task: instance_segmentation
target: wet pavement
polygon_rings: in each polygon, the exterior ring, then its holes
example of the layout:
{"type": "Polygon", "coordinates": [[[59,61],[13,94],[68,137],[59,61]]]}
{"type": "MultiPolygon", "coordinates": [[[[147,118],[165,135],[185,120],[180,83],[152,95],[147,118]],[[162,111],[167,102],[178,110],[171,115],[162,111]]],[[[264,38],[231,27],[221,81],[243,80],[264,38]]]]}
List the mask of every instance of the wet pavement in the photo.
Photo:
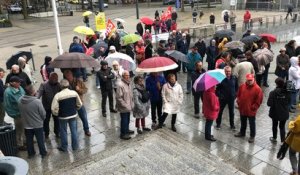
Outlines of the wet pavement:
{"type": "MultiPolygon", "coordinates": [[[[49,154],[44,160],[38,156],[28,160],[26,152],[20,152],[19,156],[27,160],[30,166],[30,174],[129,174],[242,174],[261,174],[268,175],[287,174],[292,170],[287,156],[281,162],[275,158],[279,147],[279,139],[277,144],[273,144],[268,140],[272,135],[271,120],[268,116],[268,109],[266,102],[269,93],[274,87],[275,76],[273,73],[275,69],[275,62],[272,62],[269,77],[270,88],[263,87],[264,95],[264,100],[257,115],[257,134],[255,143],[251,144],[247,141],[249,133],[245,139],[234,138],[234,132],[230,130],[227,107],[223,114],[222,130],[214,130],[214,135],[217,141],[212,143],[204,140],[204,125],[206,121],[202,118],[196,120],[193,116],[193,96],[184,94],[184,102],[176,123],[177,133],[170,131],[170,117],[168,118],[164,129],[139,135],[135,133],[130,141],[123,141],[119,139],[120,125],[120,119],[119,114],[108,114],[107,118],[101,117],[101,93],[95,86],[95,76],[91,76],[86,84],[89,90],[85,96],[84,101],[88,114],[89,125],[92,136],[87,138],[83,133],[82,122],[78,120],[79,143],[80,147],[78,151],[72,152],[70,148],[68,153],[61,153],[56,149],[59,143],[52,132],[46,143],[49,154]],[[211,161],[209,164],[202,160],[211,161]]],[[[44,36],[38,31],[35,39],[34,31],[30,33],[33,27],[39,29],[34,19],[31,23],[20,22],[19,28],[15,27],[9,34],[12,38],[7,41],[0,40],[1,45],[0,49],[1,57],[0,66],[4,66],[4,60],[19,49],[12,47],[17,43],[22,44],[30,42],[36,45],[32,46],[37,68],[41,65],[45,55],[56,56],[56,40],[52,35],[44,36]],[[12,36],[12,32],[18,33],[16,37],[12,36]],[[39,47],[45,44],[49,47],[39,47]],[[22,31],[27,33],[22,36],[22,31]]],[[[70,32],[72,27],[80,22],[72,22],[70,17],[63,17],[64,25],[63,45],[66,49],[74,33],[70,32]]],[[[290,30],[276,34],[283,39],[279,41],[287,40],[298,34],[299,30],[290,30]]],[[[178,73],[179,82],[185,90],[186,73],[178,73]]],[[[276,56],[283,44],[278,43],[271,46],[276,56]]],[[[239,112],[235,108],[235,121],[237,129],[239,129],[239,112]]],[[[134,14],[132,11],[128,18],[128,25],[135,23],[134,14]]],[[[185,20],[190,17],[186,15],[181,20],[182,26],[191,24],[185,20]]],[[[51,26],[40,26],[46,34],[51,30],[51,26]]],[[[42,82],[38,69],[35,73],[37,80],[42,82]]],[[[130,128],[135,130],[133,117],[131,117],[130,128]]],[[[151,122],[150,117],[146,118],[146,123],[150,128],[151,122]]],[[[52,21],[48,18],[39,22],[44,24],[52,21]]],[[[10,117],[6,117],[5,121],[11,121],[10,117]]],[[[151,14],[149,10],[143,14],[151,14]]],[[[296,115],[291,115],[291,119],[296,115]]]]}

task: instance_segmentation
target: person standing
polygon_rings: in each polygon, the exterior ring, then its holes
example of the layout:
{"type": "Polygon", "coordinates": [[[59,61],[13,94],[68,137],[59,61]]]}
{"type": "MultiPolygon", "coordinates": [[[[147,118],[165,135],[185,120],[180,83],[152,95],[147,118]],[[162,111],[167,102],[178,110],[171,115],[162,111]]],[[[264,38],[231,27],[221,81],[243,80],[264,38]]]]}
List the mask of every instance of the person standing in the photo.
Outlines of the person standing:
{"type": "Polygon", "coordinates": [[[0,68],[0,126],[1,126],[6,124],[4,120],[5,116],[5,112],[4,103],[3,104],[4,100],[4,95],[5,87],[3,83],[3,79],[5,75],[5,72],[3,68],[0,68]]]}
{"type": "Polygon", "coordinates": [[[24,89],[26,86],[31,85],[31,81],[27,75],[26,73],[22,72],[22,71],[19,67],[18,65],[14,65],[11,67],[11,71],[7,76],[5,81],[5,85],[7,85],[7,87],[10,83],[10,78],[14,76],[17,76],[19,78],[21,85],[22,88],[24,89]]]}
{"type": "Polygon", "coordinates": [[[198,13],[197,12],[195,8],[192,13],[192,15],[193,23],[196,24],[196,21],[198,13]]]}
{"type": "Polygon", "coordinates": [[[158,10],[155,11],[155,15],[154,19],[157,19],[155,18],[159,17],[159,13],[158,10]]]}
{"type": "Polygon", "coordinates": [[[230,56],[231,56],[228,52],[224,52],[221,54],[221,58],[218,59],[215,64],[215,69],[222,69],[227,65],[228,65],[231,59],[230,56]]]}
{"type": "Polygon", "coordinates": [[[133,100],[134,102],[133,115],[136,119],[135,124],[137,131],[138,134],[142,134],[144,130],[145,131],[151,131],[151,129],[146,127],[145,124],[145,118],[149,115],[150,103],[150,96],[149,92],[145,89],[143,77],[138,75],[134,78],[134,82],[135,86],[133,90],[133,100]]]}
{"type": "Polygon", "coordinates": [[[85,23],[86,27],[90,27],[89,22],[89,17],[88,16],[84,16],[83,21],[85,23]]]}
{"type": "Polygon", "coordinates": [[[234,117],[234,103],[237,93],[238,89],[238,85],[237,78],[233,75],[232,74],[232,69],[230,66],[226,66],[224,69],[226,77],[217,87],[216,92],[219,99],[220,109],[217,120],[216,119],[217,126],[216,124],[216,129],[220,129],[221,127],[222,117],[223,111],[226,105],[228,105],[229,115],[230,122],[230,126],[231,130],[235,130],[234,117]]]}
{"type": "Polygon", "coordinates": [[[298,56],[296,54],[296,41],[295,40],[291,40],[285,45],[286,51],[286,53],[289,57],[290,58],[294,56],[298,56]]]}
{"type": "MultiPolygon", "coordinates": [[[[198,119],[200,118],[199,113],[200,115],[200,108],[199,110],[200,104],[200,97],[202,101],[203,93],[200,91],[196,92],[194,88],[192,88],[192,92],[194,99],[194,117],[198,119]]],[[[201,61],[197,61],[195,64],[195,70],[196,71],[192,72],[191,78],[192,80],[192,84],[193,86],[195,82],[199,77],[200,75],[206,72],[205,68],[204,70],[203,67],[203,63],[201,61]]]]}
{"type": "Polygon", "coordinates": [[[30,85],[26,87],[26,94],[19,99],[18,103],[18,107],[19,107],[22,120],[25,131],[26,141],[27,150],[29,158],[33,157],[36,153],[34,149],[33,137],[35,136],[36,140],[37,141],[40,154],[43,159],[47,154],[47,153],[45,145],[45,140],[43,130],[43,124],[46,117],[46,113],[41,101],[36,97],[35,98],[36,92],[32,85],[30,85]]]}
{"type": "Polygon", "coordinates": [[[172,21],[175,21],[175,24],[178,17],[176,10],[174,9],[171,14],[171,17],[172,21]]]}
{"type": "Polygon", "coordinates": [[[249,74],[255,74],[255,72],[252,64],[250,63],[252,62],[247,61],[246,58],[244,59],[241,58],[239,63],[235,66],[233,75],[237,77],[238,81],[238,86],[239,86],[245,83],[246,81],[246,75],[249,74]]]}
{"type": "Polygon", "coordinates": [[[290,95],[287,91],[285,85],[284,79],[278,77],[275,81],[276,85],[275,89],[269,93],[269,97],[267,103],[268,106],[270,107],[269,112],[269,116],[272,120],[272,125],[273,137],[270,137],[270,141],[274,143],[278,142],[277,141],[277,129],[279,124],[280,133],[281,143],[283,143],[285,139],[285,126],[286,122],[289,118],[289,109],[290,95]]]}
{"type": "Polygon", "coordinates": [[[166,119],[168,115],[168,114],[172,114],[171,129],[175,132],[177,131],[175,126],[176,122],[177,114],[178,113],[180,112],[180,108],[182,104],[183,100],[183,93],[181,85],[176,81],[176,76],[173,74],[169,74],[167,78],[168,82],[167,83],[163,85],[162,90],[163,110],[163,114],[159,119],[159,126],[158,124],[157,128],[162,128],[166,119]]]}
{"type": "Polygon", "coordinates": [[[162,87],[166,82],[164,77],[158,73],[154,72],[152,72],[146,79],[146,89],[150,94],[151,110],[152,128],[153,128],[156,126],[157,122],[157,115],[159,118],[162,114],[162,100],[161,91],[162,87]]]}
{"type": "Polygon", "coordinates": [[[87,91],[88,90],[84,83],[79,79],[77,79],[75,78],[70,70],[66,70],[65,72],[64,70],[64,77],[69,81],[70,87],[68,87],[72,90],[76,91],[79,96],[81,100],[82,104],[79,110],[78,111],[78,115],[82,122],[84,131],[86,136],[91,136],[91,132],[90,132],[88,123],[87,114],[85,107],[83,103],[83,96],[87,91]]]}
{"type": "Polygon", "coordinates": [[[204,58],[206,53],[206,47],[205,40],[203,38],[199,38],[199,39],[195,44],[195,45],[197,48],[197,50],[201,57],[204,58]]]}
{"type": "Polygon", "coordinates": [[[225,28],[226,30],[227,28],[227,26],[229,22],[229,15],[227,11],[226,11],[223,17],[223,18],[225,25],[224,24],[225,28]]]}
{"type": "Polygon", "coordinates": [[[161,21],[159,17],[156,17],[154,21],[153,26],[155,34],[155,35],[159,34],[161,23],[161,21]]]}
{"type": "Polygon", "coordinates": [[[206,52],[207,58],[206,56],[206,61],[208,64],[208,68],[206,69],[211,70],[215,69],[215,58],[216,58],[218,54],[218,50],[216,46],[216,42],[213,38],[210,42],[210,45],[206,48],[206,52]]]}
{"type": "Polygon", "coordinates": [[[247,120],[249,120],[250,128],[250,137],[248,140],[249,143],[253,143],[255,139],[256,133],[256,125],[255,123],[257,110],[258,110],[262,102],[263,98],[263,93],[261,89],[256,83],[253,74],[247,74],[246,77],[246,83],[243,84],[239,87],[237,97],[237,102],[240,113],[241,126],[240,130],[241,131],[233,136],[238,137],[245,137],[247,126],[247,120]]]}
{"type": "Polygon", "coordinates": [[[124,70],[122,66],[120,66],[118,61],[114,60],[112,63],[112,68],[113,66],[112,70],[111,70],[115,77],[112,81],[113,83],[113,87],[116,92],[117,86],[117,84],[120,83],[122,76],[124,70]]]}
{"type": "Polygon", "coordinates": [[[51,109],[51,104],[55,95],[61,90],[61,89],[60,85],[58,81],[58,77],[57,73],[53,72],[52,72],[49,77],[49,80],[41,84],[38,91],[37,96],[37,98],[41,98],[42,96],[42,103],[44,108],[46,112],[46,117],[43,123],[44,132],[46,140],[48,137],[49,139],[49,133],[50,129],[49,128],[49,124],[51,116],[52,115],[54,123],[54,132],[57,138],[59,138],[59,122],[58,117],[53,115],[51,109]]]}
{"type": "Polygon", "coordinates": [[[48,56],[47,55],[44,59],[44,63],[45,64],[41,65],[40,70],[40,72],[42,76],[42,78],[44,82],[49,80],[50,75],[53,71],[54,73],[54,68],[50,68],[49,66],[52,60],[52,58],[48,56]]]}
{"type": "Polygon", "coordinates": [[[246,30],[250,29],[250,25],[251,15],[249,11],[247,9],[245,13],[244,14],[244,18],[243,16],[244,20],[243,23],[244,21],[245,30],[246,30]]]}
{"type": "Polygon", "coordinates": [[[212,12],[209,18],[210,20],[210,24],[215,24],[215,16],[212,12]]]}
{"type": "Polygon", "coordinates": [[[136,25],[136,30],[140,36],[143,36],[143,32],[144,30],[142,25],[141,22],[137,22],[139,23],[136,25]]]}
{"type": "Polygon", "coordinates": [[[300,62],[298,57],[291,57],[290,59],[290,63],[291,65],[289,69],[289,74],[288,79],[294,84],[295,88],[296,89],[291,92],[291,100],[289,105],[290,111],[291,113],[295,113],[294,109],[295,110],[296,109],[297,97],[299,96],[300,82],[300,71],[299,62],[300,62]]]}
{"type": "MultiPolygon", "coordinates": [[[[182,38],[178,39],[177,38],[176,36],[177,46],[177,50],[186,55],[188,54],[188,43],[186,38],[186,34],[184,33],[182,34],[182,38]]],[[[178,66],[179,64],[178,68],[180,72],[181,67],[182,65],[182,71],[185,72],[186,72],[186,68],[185,64],[180,61],[178,61],[178,66]]]]}
{"type": "MultiPolygon", "coordinates": [[[[78,53],[85,53],[83,45],[80,43],[80,39],[76,36],[74,36],[73,39],[73,43],[70,44],[69,51],[71,53],[75,52],[78,53]]],[[[83,81],[87,81],[87,73],[86,68],[76,68],[72,69],[73,72],[75,77],[77,78],[81,78],[79,77],[82,76],[83,81]]]]}
{"type": "Polygon", "coordinates": [[[57,148],[63,152],[67,152],[68,148],[67,127],[68,123],[70,128],[71,133],[72,147],[73,150],[77,150],[79,146],[78,143],[77,122],[76,118],[77,116],[77,111],[82,107],[82,103],[79,96],[76,91],[72,90],[69,89],[70,85],[68,80],[64,79],[63,78],[60,82],[60,83],[62,90],[54,96],[54,98],[52,102],[51,109],[52,113],[56,116],[58,116],[60,125],[60,130],[61,146],[57,148]]]}
{"type": "Polygon", "coordinates": [[[197,51],[197,47],[195,46],[191,49],[193,50],[189,53],[188,53],[187,57],[189,62],[186,64],[187,74],[186,86],[187,90],[186,94],[190,94],[190,93],[192,90],[192,73],[195,69],[195,66],[197,61],[201,61],[202,63],[202,58],[198,52],[197,51]]]}
{"type": "Polygon", "coordinates": [[[285,18],[286,20],[290,14],[291,18],[292,18],[293,5],[291,4],[290,4],[288,6],[287,14],[285,18]]]}
{"type": "Polygon", "coordinates": [[[280,54],[277,56],[276,60],[276,64],[275,75],[277,75],[279,77],[287,80],[288,78],[288,72],[290,64],[289,56],[286,54],[286,50],[285,48],[281,48],[280,50],[280,54]]]}
{"type": "Polygon", "coordinates": [[[4,94],[4,106],[5,110],[9,117],[13,118],[14,120],[15,127],[16,131],[16,137],[18,149],[24,151],[26,150],[24,134],[24,130],[23,123],[21,117],[20,111],[18,107],[18,101],[25,93],[24,89],[20,86],[21,82],[20,78],[16,76],[12,76],[9,80],[9,86],[5,89],[4,94]]]}
{"type": "Polygon", "coordinates": [[[134,131],[129,129],[130,117],[130,113],[133,109],[134,106],[132,88],[130,82],[130,75],[128,71],[126,70],[125,70],[122,75],[122,81],[118,84],[116,94],[116,107],[118,112],[120,112],[120,119],[121,117],[120,124],[121,129],[120,127],[121,132],[120,134],[120,138],[124,140],[128,140],[131,139],[130,134],[134,134],[134,131]]]}

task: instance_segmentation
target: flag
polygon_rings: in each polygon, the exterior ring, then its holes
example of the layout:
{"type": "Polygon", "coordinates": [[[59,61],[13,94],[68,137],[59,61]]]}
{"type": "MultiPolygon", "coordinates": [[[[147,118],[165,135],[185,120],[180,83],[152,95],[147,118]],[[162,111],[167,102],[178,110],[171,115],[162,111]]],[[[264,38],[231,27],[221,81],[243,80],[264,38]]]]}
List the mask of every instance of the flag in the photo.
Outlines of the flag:
{"type": "Polygon", "coordinates": [[[106,36],[108,36],[108,39],[111,35],[112,34],[116,31],[116,28],[113,22],[109,19],[108,19],[106,27],[106,36]]]}
{"type": "Polygon", "coordinates": [[[95,21],[96,31],[101,31],[106,29],[105,18],[105,13],[103,12],[99,12],[95,17],[95,21]]]}
{"type": "Polygon", "coordinates": [[[169,5],[167,9],[161,16],[161,20],[166,21],[166,20],[171,19],[172,9],[171,5],[170,7],[169,5]]]}

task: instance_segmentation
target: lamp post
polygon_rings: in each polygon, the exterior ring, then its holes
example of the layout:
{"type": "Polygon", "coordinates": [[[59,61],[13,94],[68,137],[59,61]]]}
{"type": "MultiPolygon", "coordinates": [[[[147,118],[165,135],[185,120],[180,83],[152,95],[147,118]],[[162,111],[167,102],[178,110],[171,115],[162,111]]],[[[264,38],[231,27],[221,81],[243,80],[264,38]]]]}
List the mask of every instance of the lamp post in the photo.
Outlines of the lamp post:
{"type": "Polygon", "coordinates": [[[63,51],[61,41],[60,31],[59,26],[57,13],[56,4],[55,0],[51,0],[53,13],[54,18],[54,22],[56,31],[56,36],[58,48],[58,53],[59,55],[63,54],[63,51]]]}
{"type": "Polygon", "coordinates": [[[139,18],[139,13],[138,0],[136,0],[136,16],[138,20],[139,18]]]}

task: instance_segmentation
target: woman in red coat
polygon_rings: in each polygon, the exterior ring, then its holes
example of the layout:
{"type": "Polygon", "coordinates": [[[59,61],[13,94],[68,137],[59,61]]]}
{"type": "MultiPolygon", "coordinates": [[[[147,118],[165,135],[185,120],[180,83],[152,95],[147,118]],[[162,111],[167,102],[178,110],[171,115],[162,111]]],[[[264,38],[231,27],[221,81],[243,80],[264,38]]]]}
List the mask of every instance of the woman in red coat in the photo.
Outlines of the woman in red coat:
{"type": "Polygon", "coordinates": [[[205,130],[205,139],[211,141],[216,141],[216,140],[211,133],[211,128],[214,120],[216,120],[218,116],[219,110],[220,107],[218,98],[215,93],[215,86],[214,86],[209,89],[203,92],[203,112],[205,119],[206,117],[205,130]]]}

